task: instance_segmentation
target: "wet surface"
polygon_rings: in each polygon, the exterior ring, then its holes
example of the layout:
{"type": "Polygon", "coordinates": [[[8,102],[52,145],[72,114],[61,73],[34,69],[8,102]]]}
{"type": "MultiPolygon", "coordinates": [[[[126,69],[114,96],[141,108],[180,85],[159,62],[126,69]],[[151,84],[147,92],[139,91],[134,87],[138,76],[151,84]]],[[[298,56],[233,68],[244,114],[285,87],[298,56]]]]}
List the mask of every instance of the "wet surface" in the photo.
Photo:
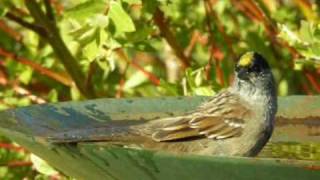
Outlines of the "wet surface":
{"type": "Polygon", "coordinates": [[[260,151],[259,157],[278,158],[288,159],[305,160],[313,160],[320,161],[320,143],[306,143],[286,142],[279,142],[277,143],[273,142],[269,142],[264,148],[261,152],[260,151]]]}

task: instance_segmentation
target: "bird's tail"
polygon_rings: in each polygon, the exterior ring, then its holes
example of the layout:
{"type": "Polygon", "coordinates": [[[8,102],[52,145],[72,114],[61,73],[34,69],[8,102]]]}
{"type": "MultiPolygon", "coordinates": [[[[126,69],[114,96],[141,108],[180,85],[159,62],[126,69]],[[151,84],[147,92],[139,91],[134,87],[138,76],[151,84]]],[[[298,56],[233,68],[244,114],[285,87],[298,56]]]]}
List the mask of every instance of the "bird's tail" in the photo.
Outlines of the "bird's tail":
{"type": "Polygon", "coordinates": [[[132,121],[128,122],[122,121],[116,122],[112,121],[114,122],[103,123],[102,125],[93,127],[89,127],[77,129],[71,129],[51,134],[46,137],[46,140],[51,143],[69,143],[88,142],[111,141],[128,141],[136,135],[134,131],[132,131],[132,127],[140,124],[144,122],[133,122],[132,124],[132,121]]]}

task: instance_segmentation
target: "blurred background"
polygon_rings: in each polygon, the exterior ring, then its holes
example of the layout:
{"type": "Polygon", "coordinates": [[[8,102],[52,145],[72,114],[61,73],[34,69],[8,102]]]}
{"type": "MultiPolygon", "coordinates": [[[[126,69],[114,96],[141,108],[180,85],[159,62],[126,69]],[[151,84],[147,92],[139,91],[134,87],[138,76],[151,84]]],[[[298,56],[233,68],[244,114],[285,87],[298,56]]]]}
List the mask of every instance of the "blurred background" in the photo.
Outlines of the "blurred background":
{"type": "MultiPolygon", "coordinates": [[[[212,96],[221,89],[229,86],[233,78],[233,67],[239,56],[246,51],[257,51],[265,57],[272,67],[278,86],[279,97],[296,94],[312,95],[320,93],[320,1],[311,0],[184,0],[56,0],[0,0],[0,110],[34,104],[102,98],[150,97],[161,96],[212,96]]],[[[1,136],[0,143],[0,179],[69,179],[23,148],[1,136]]]]}

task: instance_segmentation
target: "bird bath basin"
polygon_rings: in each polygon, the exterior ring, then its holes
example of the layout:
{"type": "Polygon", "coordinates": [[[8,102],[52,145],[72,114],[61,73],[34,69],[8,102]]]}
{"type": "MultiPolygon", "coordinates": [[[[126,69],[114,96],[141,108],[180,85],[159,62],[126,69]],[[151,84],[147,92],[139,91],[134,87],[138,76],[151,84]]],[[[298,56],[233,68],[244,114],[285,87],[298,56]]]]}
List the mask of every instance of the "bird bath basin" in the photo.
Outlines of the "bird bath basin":
{"type": "Polygon", "coordinates": [[[46,142],[45,137],[49,134],[65,130],[95,127],[106,121],[113,120],[133,120],[150,119],[178,115],[192,109],[204,101],[206,97],[178,97],[123,99],[102,99],[77,102],[66,102],[54,104],[37,105],[9,110],[0,113],[0,133],[15,141],[43,159],[56,168],[68,175],[80,179],[138,179],[193,179],[264,179],[297,179],[316,180],[320,179],[320,96],[291,96],[280,98],[275,130],[270,142],[256,158],[202,156],[192,155],[177,155],[161,152],[114,147],[102,142],[92,143],[83,143],[63,145],[56,145],[46,142]]]}

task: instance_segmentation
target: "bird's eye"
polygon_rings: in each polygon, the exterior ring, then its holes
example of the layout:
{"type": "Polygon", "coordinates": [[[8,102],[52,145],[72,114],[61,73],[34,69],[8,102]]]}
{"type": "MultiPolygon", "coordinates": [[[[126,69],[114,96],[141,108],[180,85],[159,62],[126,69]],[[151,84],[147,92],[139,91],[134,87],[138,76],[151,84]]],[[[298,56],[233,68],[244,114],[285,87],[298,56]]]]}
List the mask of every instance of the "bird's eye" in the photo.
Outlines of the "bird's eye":
{"type": "Polygon", "coordinates": [[[260,72],[261,70],[260,66],[254,66],[254,71],[256,72],[260,72]]]}
{"type": "Polygon", "coordinates": [[[251,72],[260,73],[261,71],[261,70],[260,66],[254,65],[256,66],[252,66],[249,70],[251,72]]]}

